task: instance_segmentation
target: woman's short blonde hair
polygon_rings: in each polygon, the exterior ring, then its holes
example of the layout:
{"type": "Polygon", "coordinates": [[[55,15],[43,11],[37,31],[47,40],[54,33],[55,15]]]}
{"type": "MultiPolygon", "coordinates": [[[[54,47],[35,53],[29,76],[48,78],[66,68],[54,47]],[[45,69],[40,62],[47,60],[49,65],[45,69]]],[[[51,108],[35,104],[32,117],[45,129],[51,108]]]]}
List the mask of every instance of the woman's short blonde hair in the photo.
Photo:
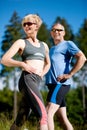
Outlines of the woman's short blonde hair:
{"type": "Polygon", "coordinates": [[[39,29],[40,25],[41,27],[42,21],[41,19],[38,15],[34,14],[31,14],[27,15],[23,18],[22,23],[22,27],[24,23],[27,22],[36,23],[39,29]]]}

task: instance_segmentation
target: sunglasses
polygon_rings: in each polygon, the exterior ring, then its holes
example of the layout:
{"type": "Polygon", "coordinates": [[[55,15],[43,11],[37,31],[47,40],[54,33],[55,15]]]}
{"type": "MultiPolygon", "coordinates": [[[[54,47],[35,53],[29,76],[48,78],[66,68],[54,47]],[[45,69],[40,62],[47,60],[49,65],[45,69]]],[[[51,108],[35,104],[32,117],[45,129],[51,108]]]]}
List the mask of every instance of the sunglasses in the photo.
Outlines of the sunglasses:
{"type": "Polygon", "coordinates": [[[50,31],[54,32],[59,31],[57,32],[65,31],[62,29],[53,29],[50,31]]]}
{"type": "Polygon", "coordinates": [[[27,26],[26,25],[30,26],[34,24],[35,24],[37,23],[27,22],[23,24],[23,27],[27,26]]]}

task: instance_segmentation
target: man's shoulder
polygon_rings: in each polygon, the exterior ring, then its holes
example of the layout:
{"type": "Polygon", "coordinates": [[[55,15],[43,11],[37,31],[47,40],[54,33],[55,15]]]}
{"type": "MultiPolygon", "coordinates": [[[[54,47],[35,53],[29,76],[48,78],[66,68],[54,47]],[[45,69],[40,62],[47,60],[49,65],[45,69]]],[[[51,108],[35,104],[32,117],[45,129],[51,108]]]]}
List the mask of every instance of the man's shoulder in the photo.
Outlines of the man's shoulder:
{"type": "Polygon", "coordinates": [[[75,44],[73,41],[69,40],[65,41],[67,44],[75,44]]]}

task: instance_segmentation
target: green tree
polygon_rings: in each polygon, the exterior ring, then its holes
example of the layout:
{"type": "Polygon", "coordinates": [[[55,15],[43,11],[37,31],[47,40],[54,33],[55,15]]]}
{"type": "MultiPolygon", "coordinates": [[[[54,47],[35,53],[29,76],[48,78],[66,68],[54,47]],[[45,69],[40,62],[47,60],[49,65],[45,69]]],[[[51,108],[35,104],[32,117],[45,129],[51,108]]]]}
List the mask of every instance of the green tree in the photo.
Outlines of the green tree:
{"type": "MultiPolygon", "coordinates": [[[[86,89],[85,87],[87,87],[87,63],[85,63],[85,64],[79,72],[78,75],[75,75],[76,81],[77,81],[79,86],[82,86],[82,97],[83,111],[84,119],[85,119],[87,115],[87,110],[86,112],[87,107],[86,100],[86,91],[85,93],[86,89]]],[[[76,35],[75,39],[80,49],[82,50],[86,57],[87,57],[87,48],[86,50],[87,46],[87,19],[84,19],[83,23],[78,32],[76,35]]]]}
{"type": "Polygon", "coordinates": [[[2,90],[0,90],[0,102],[6,103],[10,105],[12,108],[13,102],[13,92],[8,88],[6,87],[2,90]]]}
{"type": "MultiPolygon", "coordinates": [[[[5,35],[3,36],[2,47],[1,46],[2,51],[2,55],[7,51],[14,42],[16,40],[22,37],[23,37],[23,32],[21,28],[21,19],[16,12],[14,12],[9,22],[11,24],[7,25],[6,26],[5,35]]],[[[7,66],[4,67],[3,65],[2,71],[1,71],[3,75],[7,75],[9,73],[7,72],[11,72],[14,68],[10,67],[5,67],[7,66]]],[[[19,58],[17,54],[15,58],[19,58]]]]}
{"type": "MultiPolygon", "coordinates": [[[[21,23],[21,19],[18,15],[17,12],[14,12],[9,22],[9,25],[6,26],[5,35],[3,36],[2,47],[2,54],[4,54],[10,47],[14,42],[15,41],[18,39],[19,39],[24,36],[24,32],[22,30],[21,23]]],[[[4,66],[2,68],[1,74],[5,76],[5,83],[7,83],[5,87],[9,87],[8,85],[10,84],[8,83],[11,76],[13,76],[13,80],[14,94],[14,117],[15,119],[17,108],[15,107],[17,107],[16,103],[17,105],[17,100],[16,87],[16,83],[17,81],[15,73],[16,73],[17,69],[18,68],[4,66]]],[[[20,58],[18,54],[14,56],[14,59],[18,59],[20,58]]]]}
{"type": "MultiPolygon", "coordinates": [[[[87,119],[87,114],[85,119],[84,117],[84,110],[82,100],[83,96],[82,95],[82,86],[80,86],[75,89],[71,89],[69,93],[67,94],[66,98],[68,113],[68,115],[70,119],[73,123],[75,125],[80,124],[78,125],[83,125],[81,124],[86,123],[87,119]]],[[[86,93],[87,92],[87,88],[85,88],[86,93]]],[[[87,101],[87,95],[85,98],[86,100],[87,101]]],[[[87,103],[86,101],[86,105],[87,103]]]]}
{"type": "Polygon", "coordinates": [[[82,100],[81,100],[82,98],[81,87],[79,91],[79,88],[75,89],[71,89],[71,90],[68,94],[66,98],[67,102],[67,110],[68,108],[67,112],[68,110],[68,115],[70,119],[71,121],[72,119],[73,124],[75,122],[77,124],[81,123],[82,124],[83,123],[83,119],[82,115],[83,113],[82,104],[82,100]]]}
{"type": "Polygon", "coordinates": [[[49,40],[50,36],[49,31],[46,24],[44,23],[43,23],[40,28],[37,36],[38,39],[47,43],[48,45],[49,47],[50,45],[49,40]]]}
{"type": "Polygon", "coordinates": [[[78,42],[79,47],[84,53],[86,56],[87,58],[87,20],[86,18],[83,22],[83,23],[81,27],[76,35],[76,37],[75,37],[77,44],[78,42]]]}

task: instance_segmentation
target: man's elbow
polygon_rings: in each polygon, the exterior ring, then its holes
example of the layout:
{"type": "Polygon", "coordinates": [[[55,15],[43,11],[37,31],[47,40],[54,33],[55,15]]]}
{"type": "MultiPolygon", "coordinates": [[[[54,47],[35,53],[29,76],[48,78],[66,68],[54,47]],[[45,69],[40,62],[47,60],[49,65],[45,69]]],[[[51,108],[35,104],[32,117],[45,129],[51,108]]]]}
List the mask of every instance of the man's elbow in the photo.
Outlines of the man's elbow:
{"type": "Polygon", "coordinates": [[[83,54],[81,58],[83,62],[83,63],[87,62],[87,59],[84,54],[83,54]]]}
{"type": "Polygon", "coordinates": [[[50,61],[48,67],[49,65],[49,70],[51,66],[51,65],[50,61]]]}

